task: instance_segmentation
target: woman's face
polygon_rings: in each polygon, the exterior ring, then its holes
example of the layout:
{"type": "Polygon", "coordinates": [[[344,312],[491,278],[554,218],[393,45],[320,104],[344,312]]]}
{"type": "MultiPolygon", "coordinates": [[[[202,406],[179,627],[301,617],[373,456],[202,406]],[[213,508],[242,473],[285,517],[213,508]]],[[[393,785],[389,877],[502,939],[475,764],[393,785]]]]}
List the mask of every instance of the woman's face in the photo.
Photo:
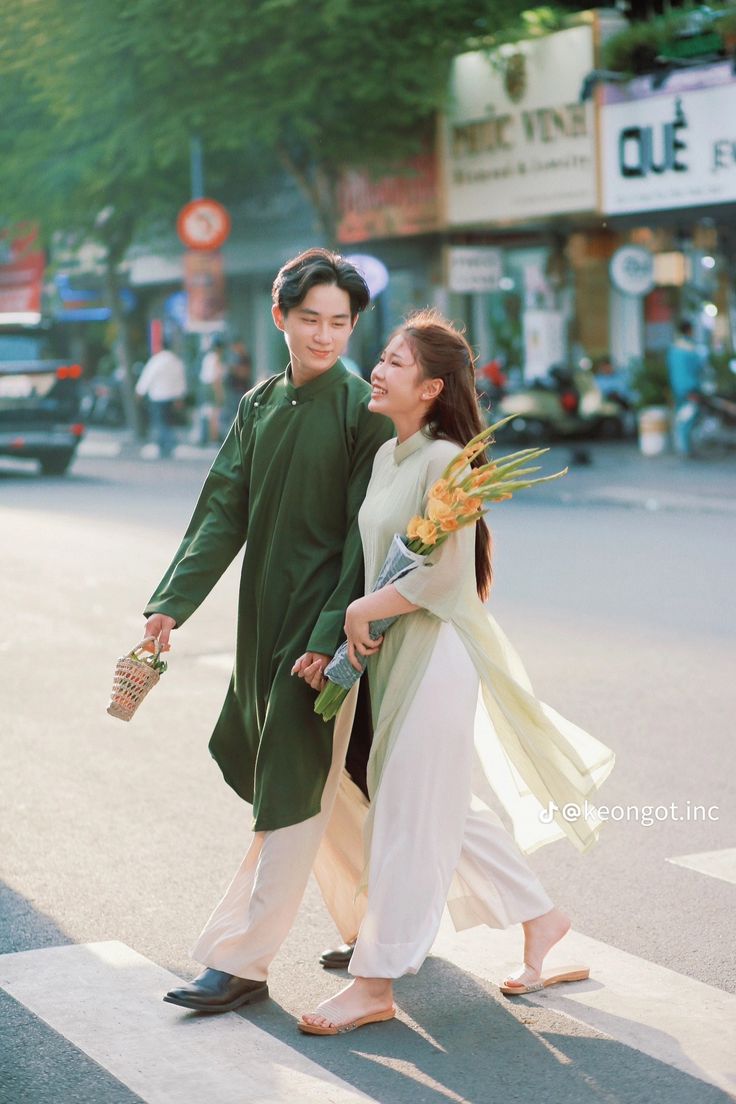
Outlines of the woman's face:
{"type": "Polygon", "coordinates": [[[423,397],[430,388],[432,382],[424,379],[411,347],[403,334],[399,332],[390,341],[381,355],[371,374],[372,393],[368,410],[383,414],[395,422],[423,417],[429,402],[423,397]]]}

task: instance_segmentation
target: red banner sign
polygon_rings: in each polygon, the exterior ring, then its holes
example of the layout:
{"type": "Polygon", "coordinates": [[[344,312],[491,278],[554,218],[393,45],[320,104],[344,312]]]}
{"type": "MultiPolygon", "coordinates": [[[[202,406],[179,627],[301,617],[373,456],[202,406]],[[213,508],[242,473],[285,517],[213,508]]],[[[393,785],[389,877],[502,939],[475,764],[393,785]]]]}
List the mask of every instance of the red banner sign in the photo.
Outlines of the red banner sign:
{"type": "Polygon", "coordinates": [[[226,301],[225,278],[222,255],[218,252],[207,252],[199,250],[187,252],[184,258],[184,269],[187,298],[187,331],[192,332],[208,332],[221,329],[225,319],[226,301]]]}
{"type": "Polygon", "coordinates": [[[341,218],[338,228],[338,240],[345,243],[364,241],[375,238],[405,236],[433,232],[440,227],[436,159],[434,154],[426,153],[415,157],[408,161],[403,172],[374,179],[365,171],[353,170],[343,172],[338,188],[338,201],[341,218]]]}
{"type": "Polygon", "coordinates": [[[35,319],[28,317],[27,321],[40,321],[45,261],[45,254],[41,251],[35,251],[22,257],[0,265],[0,315],[18,315],[39,316],[35,319]]]}

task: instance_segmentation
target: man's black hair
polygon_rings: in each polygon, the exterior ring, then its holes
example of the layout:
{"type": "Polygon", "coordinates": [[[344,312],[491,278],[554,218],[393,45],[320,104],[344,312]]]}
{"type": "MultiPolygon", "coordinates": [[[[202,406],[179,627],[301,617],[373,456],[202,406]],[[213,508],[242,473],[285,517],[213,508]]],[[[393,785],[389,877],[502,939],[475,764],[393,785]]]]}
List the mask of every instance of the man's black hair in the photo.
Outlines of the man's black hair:
{"type": "Polygon", "coordinates": [[[275,278],[272,289],[272,300],[281,310],[284,315],[302,303],[311,288],[317,285],[333,285],[348,293],[350,301],[350,313],[353,321],[370,303],[370,293],[364,278],[353,265],[338,254],[323,248],[315,247],[304,252],[284,264],[275,278]]]}
{"type": "Polygon", "coordinates": [[[682,320],[679,326],[680,333],[687,337],[692,336],[693,330],[693,325],[691,321],[687,320],[682,320]]]}

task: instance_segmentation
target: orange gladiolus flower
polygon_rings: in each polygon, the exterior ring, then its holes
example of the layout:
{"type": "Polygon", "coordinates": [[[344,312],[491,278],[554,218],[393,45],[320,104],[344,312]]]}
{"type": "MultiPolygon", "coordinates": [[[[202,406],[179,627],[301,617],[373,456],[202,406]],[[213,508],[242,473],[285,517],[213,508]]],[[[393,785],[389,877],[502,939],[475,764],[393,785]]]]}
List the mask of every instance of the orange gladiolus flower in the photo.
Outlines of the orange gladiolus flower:
{"type": "Polygon", "coordinates": [[[417,527],[417,537],[424,545],[431,546],[435,544],[439,534],[437,526],[431,520],[422,519],[417,527]]]}
{"type": "Polygon", "coordinates": [[[415,516],[409,520],[407,527],[407,537],[411,540],[417,539],[419,535],[418,532],[418,528],[423,520],[420,516],[415,516]]]}
{"type": "Polygon", "coordinates": [[[432,521],[439,522],[452,514],[452,507],[448,501],[433,496],[429,501],[427,507],[427,517],[432,521]]]}
{"type": "Polygon", "coordinates": [[[429,493],[430,498],[435,498],[446,499],[452,490],[452,483],[448,479],[441,478],[435,482],[429,493]]]}

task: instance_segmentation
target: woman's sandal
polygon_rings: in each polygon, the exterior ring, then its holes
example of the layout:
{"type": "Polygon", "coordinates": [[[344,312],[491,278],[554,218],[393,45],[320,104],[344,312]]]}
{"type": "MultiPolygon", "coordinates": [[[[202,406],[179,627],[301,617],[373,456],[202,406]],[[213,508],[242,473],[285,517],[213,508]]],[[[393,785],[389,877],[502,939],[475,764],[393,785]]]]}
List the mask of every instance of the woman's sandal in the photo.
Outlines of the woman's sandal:
{"type": "Polygon", "coordinates": [[[569,982],[585,980],[590,976],[590,968],[582,966],[568,966],[557,968],[545,974],[541,974],[538,981],[528,985],[523,984],[517,985],[500,985],[500,991],[506,995],[522,995],[538,991],[563,982],[569,982]]]}
{"type": "Polygon", "coordinates": [[[345,1024],[338,1026],[324,1026],[313,1024],[301,1019],[297,1023],[298,1029],[303,1033],[315,1035],[328,1035],[332,1036],[351,1031],[368,1024],[386,1021],[395,1017],[397,1009],[393,1008],[364,1016],[345,1024]]]}

